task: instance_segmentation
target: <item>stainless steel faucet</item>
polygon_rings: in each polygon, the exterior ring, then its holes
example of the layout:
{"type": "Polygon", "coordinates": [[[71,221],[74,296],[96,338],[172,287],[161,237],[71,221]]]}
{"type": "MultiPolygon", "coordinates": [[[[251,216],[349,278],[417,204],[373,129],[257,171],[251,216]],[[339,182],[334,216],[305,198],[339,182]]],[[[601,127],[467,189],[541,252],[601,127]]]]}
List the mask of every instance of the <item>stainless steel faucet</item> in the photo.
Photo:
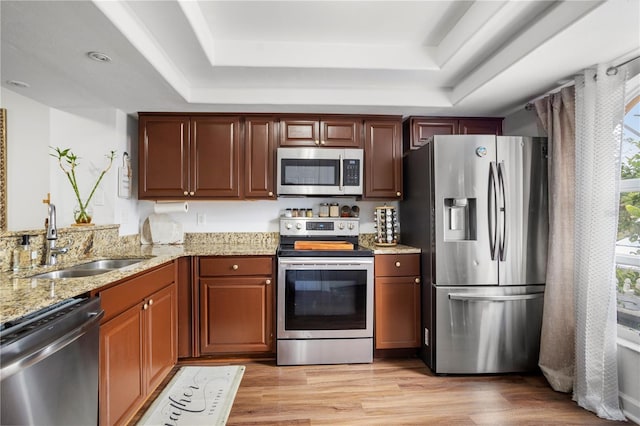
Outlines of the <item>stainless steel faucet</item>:
{"type": "Polygon", "coordinates": [[[48,220],[46,234],[46,256],[45,261],[46,265],[55,265],[57,262],[57,256],[68,252],[68,247],[56,247],[57,236],[56,215],[56,209],[54,204],[49,203],[48,210],[48,220]]]}

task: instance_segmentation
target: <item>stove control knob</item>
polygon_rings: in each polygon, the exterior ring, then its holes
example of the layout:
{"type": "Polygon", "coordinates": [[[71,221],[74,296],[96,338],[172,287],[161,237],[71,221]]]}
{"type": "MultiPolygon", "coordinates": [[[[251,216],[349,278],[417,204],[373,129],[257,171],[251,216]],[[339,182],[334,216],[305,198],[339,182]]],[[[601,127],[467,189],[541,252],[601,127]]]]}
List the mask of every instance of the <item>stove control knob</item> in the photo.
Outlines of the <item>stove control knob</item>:
{"type": "Polygon", "coordinates": [[[302,223],[297,223],[296,225],[296,229],[301,230],[302,228],[302,223]]]}
{"type": "Polygon", "coordinates": [[[338,227],[340,230],[344,229],[345,226],[344,223],[340,223],[339,222],[338,227]]]}
{"type": "Polygon", "coordinates": [[[286,223],[285,227],[287,228],[285,229],[290,229],[292,228],[292,224],[290,223],[286,223]]]}
{"type": "Polygon", "coordinates": [[[353,223],[349,223],[348,225],[348,229],[351,230],[353,230],[355,226],[353,223]]]}

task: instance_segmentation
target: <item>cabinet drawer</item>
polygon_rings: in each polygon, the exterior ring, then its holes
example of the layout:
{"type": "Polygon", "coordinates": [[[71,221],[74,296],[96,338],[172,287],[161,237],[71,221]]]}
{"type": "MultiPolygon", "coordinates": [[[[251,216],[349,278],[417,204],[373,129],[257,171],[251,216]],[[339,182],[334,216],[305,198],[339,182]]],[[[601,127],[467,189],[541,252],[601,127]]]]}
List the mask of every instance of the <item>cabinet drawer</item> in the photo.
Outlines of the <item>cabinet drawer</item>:
{"type": "Polygon", "coordinates": [[[174,282],[175,278],[175,272],[174,261],[156,269],[112,287],[104,291],[100,292],[101,301],[101,305],[105,312],[103,323],[118,314],[140,302],[148,296],[174,282]]]}
{"type": "Polygon", "coordinates": [[[199,276],[239,276],[262,275],[272,275],[273,267],[273,258],[269,256],[249,257],[237,257],[201,257],[199,260],[199,276]]]}
{"type": "Polygon", "coordinates": [[[420,271],[420,266],[419,262],[420,258],[420,254],[399,254],[397,255],[388,254],[384,255],[375,255],[375,276],[406,276],[419,275],[420,271]]]}

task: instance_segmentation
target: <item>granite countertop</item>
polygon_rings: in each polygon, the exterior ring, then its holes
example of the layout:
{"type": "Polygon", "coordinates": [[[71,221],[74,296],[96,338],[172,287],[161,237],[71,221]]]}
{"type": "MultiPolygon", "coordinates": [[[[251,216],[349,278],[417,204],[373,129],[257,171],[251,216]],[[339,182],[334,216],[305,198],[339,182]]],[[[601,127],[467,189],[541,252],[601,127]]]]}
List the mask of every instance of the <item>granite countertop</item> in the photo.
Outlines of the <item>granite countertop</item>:
{"type": "Polygon", "coordinates": [[[60,301],[90,292],[136,274],[184,256],[231,255],[276,255],[278,241],[234,242],[211,243],[204,241],[193,241],[188,244],[160,246],[156,245],[142,245],[124,252],[112,253],[106,252],[69,263],[62,262],[55,266],[43,266],[26,271],[0,273],[0,324],[54,304],[60,301]],[[147,258],[138,263],[98,275],[86,277],[57,279],[41,279],[31,278],[33,275],[104,258],[147,258]]]}
{"type": "Polygon", "coordinates": [[[374,244],[372,245],[368,245],[369,248],[373,250],[374,254],[414,254],[421,253],[421,249],[415,247],[399,244],[392,246],[378,246],[374,244]]]}

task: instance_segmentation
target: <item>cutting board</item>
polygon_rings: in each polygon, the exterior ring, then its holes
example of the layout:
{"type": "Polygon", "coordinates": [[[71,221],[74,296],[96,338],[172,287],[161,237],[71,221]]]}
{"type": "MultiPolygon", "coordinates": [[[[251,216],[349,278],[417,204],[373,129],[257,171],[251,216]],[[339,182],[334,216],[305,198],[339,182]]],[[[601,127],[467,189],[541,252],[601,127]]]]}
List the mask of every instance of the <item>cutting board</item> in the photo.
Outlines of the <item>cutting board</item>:
{"type": "Polygon", "coordinates": [[[353,244],[346,241],[295,241],[294,245],[294,249],[299,250],[353,250],[354,246],[353,244]]]}

